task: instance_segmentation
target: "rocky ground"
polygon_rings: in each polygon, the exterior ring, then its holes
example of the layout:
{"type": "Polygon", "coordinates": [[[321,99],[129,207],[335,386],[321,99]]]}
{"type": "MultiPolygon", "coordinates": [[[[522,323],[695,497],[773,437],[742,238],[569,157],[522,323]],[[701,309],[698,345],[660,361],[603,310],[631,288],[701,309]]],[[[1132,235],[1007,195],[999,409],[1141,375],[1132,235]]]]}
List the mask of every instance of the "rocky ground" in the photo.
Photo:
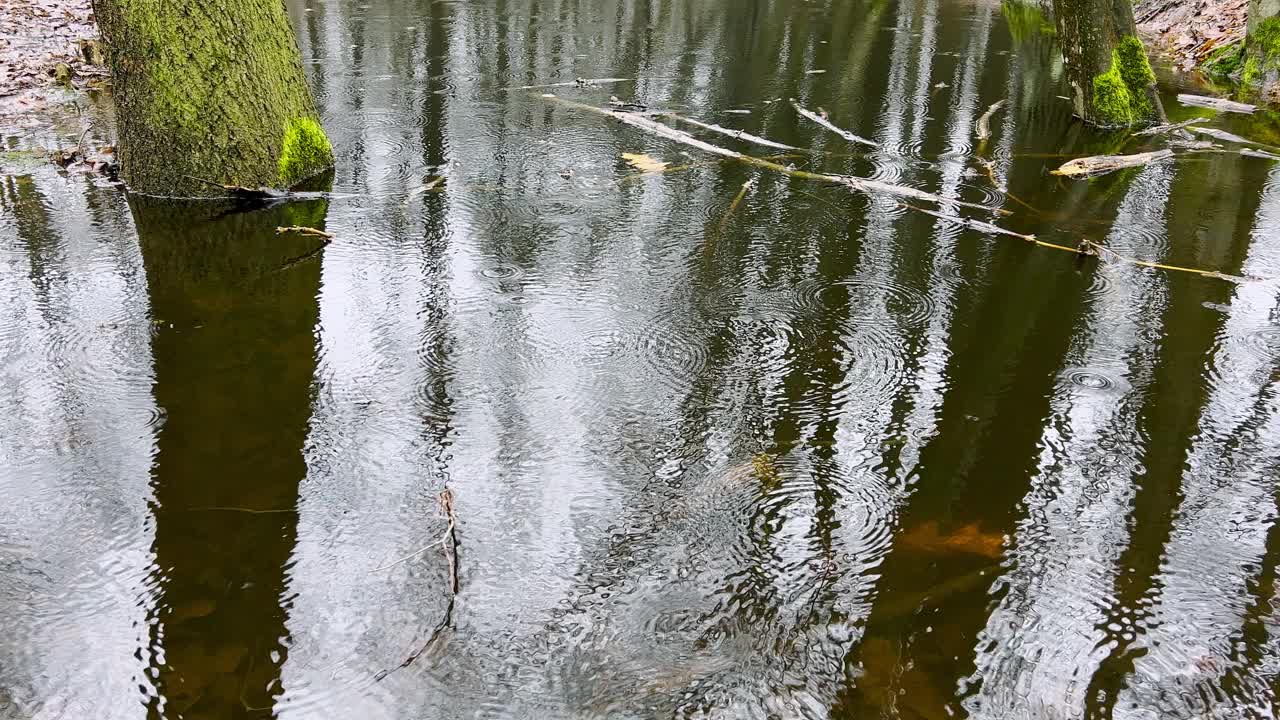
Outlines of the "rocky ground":
{"type": "Polygon", "coordinates": [[[1248,0],[1136,0],[1135,13],[1139,28],[1150,49],[1169,58],[1181,71],[1189,71],[1201,66],[1217,49],[1244,40],[1247,18],[1248,0]]]}
{"type": "Polygon", "coordinates": [[[106,80],[90,0],[0,0],[0,119],[10,126],[52,104],[64,101],[73,96],[73,91],[96,85],[106,80]]]}

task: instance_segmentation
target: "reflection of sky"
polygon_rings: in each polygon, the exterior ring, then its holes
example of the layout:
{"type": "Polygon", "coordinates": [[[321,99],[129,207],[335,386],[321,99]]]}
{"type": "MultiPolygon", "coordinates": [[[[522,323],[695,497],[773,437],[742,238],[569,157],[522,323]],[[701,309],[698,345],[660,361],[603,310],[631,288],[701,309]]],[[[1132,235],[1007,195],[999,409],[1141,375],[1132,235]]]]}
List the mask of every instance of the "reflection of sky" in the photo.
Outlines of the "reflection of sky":
{"type": "MultiPolygon", "coordinates": [[[[716,2],[313,3],[291,7],[323,117],[341,157],[327,227],[338,239],[324,251],[306,465],[285,598],[290,638],[277,714],[287,717],[449,717],[461,704],[487,715],[603,715],[641,705],[821,716],[847,686],[870,613],[901,590],[880,581],[898,524],[920,492],[921,460],[945,426],[956,340],[975,321],[961,310],[1002,304],[1006,279],[970,272],[996,254],[1024,252],[878,200],[839,194],[699,155],[509,86],[601,76],[635,76],[636,82],[562,97],[635,97],[709,121],[810,138],[837,171],[867,173],[970,202],[986,178],[973,170],[974,123],[1001,91],[1010,96],[989,155],[1002,182],[1042,169],[1015,160],[1036,107],[1021,57],[998,63],[990,51],[1005,40],[993,4],[966,8],[960,33],[954,4],[929,0],[827,9],[874,19],[835,55],[819,38],[835,20],[776,2],[727,18],[716,2]],[[855,159],[836,138],[763,103],[793,94],[816,107],[832,86],[852,98],[831,117],[883,146],[855,159]],[[446,485],[456,494],[463,588],[442,641],[399,670],[446,614],[448,583],[437,494],[446,485]],[[622,151],[698,168],[638,178],[622,151]],[[748,177],[758,182],[731,217],[726,207],[748,177]],[[443,192],[419,187],[435,174],[447,176],[443,192]]],[[[129,717],[137,707],[102,698],[136,697],[147,616],[147,508],[154,408],[144,279],[131,228],[91,224],[85,217],[128,215],[118,196],[91,213],[83,187],[46,177],[39,182],[50,215],[36,234],[0,208],[0,554],[0,601],[19,631],[0,641],[0,666],[18,668],[17,688],[48,718],[87,703],[129,717]]],[[[1098,269],[1047,400],[1049,421],[1027,449],[1036,470],[1008,518],[968,513],[1010,531],[1010,558],[966,666],[969,711],[993,718],[1055,710],[1076,717],[1114,631],[1104,626],[1131,529],[1135,469],[1148,449],[1138,428],[1165,329],[1168,276],[1119,265],[1098,269]]],[[[1266,470],[1277,456],[1273,357],[1259,333],[1274,326],[1275,285],[1243,284],[1232,292],[1151,613],[1152,625],[1122,701],[1181,712],[1159,694],[1177,679],[1212,684],[1231,676],[1265,689],[1275,676],[1276,620],[1251,608],[1275,513],[1266,470]],[[1266,628],[1260,659],[1232,657],[1229,649],[1249,623],[1266,628]]],[[[1120,182],[1110,246],[1141,258],[1165,254],[1166,200],[1182,180],[1171,166],[1151,166],[1120,182]]],[[[968,388],[967,411],[998,428],[1020,365],[1019,351],[1043,340],[1009,296],[1010,355],[989,362],[994,388],[968,388]]],[[[955,468],[931,468],[930,501],[952,501],[941,481],[983,467],[981,427],[955,468]]],[[[1275,175],[1256,220],[1255,241],[1279,233],[1275,175]]],[[[1256,241],[1245,272],[1280,274],[1280,257],[1256,241]]]]}
{"type": "Polygon", "coordinates": [[[6,631],[0,637],[0,693],[11,693],[20,717],[140,717],[145,713],[136,689],[149,684],[135,651],[145,645],[147,610],[143,584],[149,566],[148,481],[154,441],[150,424],[154,417],[145,276],[121,197],[88,189],[82,181],[37,182],[5,178],[0,218],[0,498],[0,611],[6,631]],[[98,209],[86,204],[92,197],[113,220],[104,227],[91,222],[98,209]]]}
{"type": "MultiPolygon", "coordinates": [[[[1280,470],[1280,397],[1277,393],[1275,356],[1258,344],[1259,333],[1274,327],[1280,295],[1274,282],[1240,284],[1233,293],[1208,373],[1213,380],[1185,466],[1180,500],[1156,583],[1157,592],[1147,622],[1150,628],[1140,643],[1146,652],[1137,660],[1126,690],[1117,701],[1117,717],[1154,718],[1209,712],[1218,702],[1207,703],[1201,689],[1213,688],[1231,670],[1243,678],[1241,697],[1226,702],[1269,704],[1275,681],[1274,667],[1232,667],[1249,613],[1253,608],[1257,578],[1270,558],[1264,557],[1268,536],[1277,518],[1275,478],[1280,470]]],[[[1280,235],[1280,171],[1272,171],[1259,209],[1243,274],[1273,278],[1280,274],[1280,246],[1273,240],[1280,235]]]]}
{"type": "MultiPolygon", "coordinates": [[[[1135,469],[1141,461],[1142,439],[1135,428],[1156,353],[1154,330],[1160,327],[1167,297],[1162,276],[1127,267],[1104,268],[1115,278],[1115,286],[1095,296],[1072,341],[1040,445],[1042,449],[1036,476],[1023,503],[1027,513],[1012,538],[1012,568],[999,583],[1005,597],[992,613],[978,645],[977,694],[965,703],[974,717],[999,718],[1057,713],[1065,717],[1082,717],[1089,679],[1106,653],[1104,599],[1112,595],[1117,560],[1127,541],[1135,469]]],[[[1157,231],[1165,226],[1164,202],[1175,172],[1167,166],[1151,166],[1137,175],[1122,201],[1108,245],[1125,254],[1144,256],[1152,251],[1142,236],[1131,238],[1124,230],[1136,227],[1157,231]]]]}

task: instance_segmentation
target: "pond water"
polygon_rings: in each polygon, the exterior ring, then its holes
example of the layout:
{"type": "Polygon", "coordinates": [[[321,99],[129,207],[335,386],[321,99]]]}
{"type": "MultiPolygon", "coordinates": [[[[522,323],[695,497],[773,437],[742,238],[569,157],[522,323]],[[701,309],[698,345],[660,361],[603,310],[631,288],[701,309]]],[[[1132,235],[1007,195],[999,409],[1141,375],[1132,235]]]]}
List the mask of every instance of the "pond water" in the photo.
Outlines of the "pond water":
{"type": "MultiPolygon", "coordinates": [[[[1163,718],[1271,716],[1280,680],[1280,524],[1280,165],[1224,147],[1086,181],[1048,174],[1072,156],[1163,148],[1168,140],[1091,132],[1072,121],[1054,45],[1012,7],[962,0],[313,0],[289,5],[310,80],[339,158],[332,194],[260,210],[153,202],[48,167],[11,168],[0,184],[0,718],[1163,718]],[[600,115],[613,97],[802,148],[772,149],[658,117],[711,143],[811,172],[858,175],[985,207],[941,207],[1070,249],[1087,239],[1127,258],[1218,273],[1155,269],[992,234],[902,206],[902,198],[852,190],[701,151],[600,115]],[[855,145],[796,114],[792,98],[878,146],[855,145]],[[274,233],[284,224],[324,228],[335,240],[274,233]],[[987,142],[975,139],[980,116],[1001,98],[987,142]],[[643,173],[624,152],[669,164],[643,173]],[[575,78],[627,78],[581,87],[575,78]]],[[[1273,142],[1272,121],[1179,106],[1167,86],[1169,116],[1273,142]]],[[[53,145],[53,130],[7,134],[7,148],[53,145]]]]}

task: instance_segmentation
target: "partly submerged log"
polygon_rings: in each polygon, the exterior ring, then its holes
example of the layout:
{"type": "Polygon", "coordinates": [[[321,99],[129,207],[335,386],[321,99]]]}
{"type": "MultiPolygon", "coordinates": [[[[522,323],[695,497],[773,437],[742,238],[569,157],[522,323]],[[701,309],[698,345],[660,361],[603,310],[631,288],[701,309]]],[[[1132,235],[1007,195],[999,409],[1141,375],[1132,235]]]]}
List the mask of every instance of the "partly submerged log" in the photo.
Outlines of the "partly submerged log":
{"type": "Polygon", "coordinates": [[[828,119],[801,106],[795,99],[791,99],[791,104],[800,115],[810,120],[850,142],[871,147],[879,147],[878,143],[862,137],[841,128],[831,123],[828,119]]]}
{"type": "Polygon", "coordinates": [[[1197,126],[1187,128],[1192,132],[1223,141],[1237,144],[1256,145],[1258,144],[1244,137],[1225,131],[1214,128],[1209,128],[1197,126]]]}
{"type": "Polygon", "coordinates": [[[914,199],[940,204],[998,212],[1003,212],[999,208],[947,198],[918,189],[855,176],[823,174],[800,170],[710,144],[685,133],[647,118],[629,113],[615,113],[606,111],[626,124],[642,129],[664,138],[719,155],[736,159],[794,177],[822,182],[842,185],[865,194],[875,194],[914,199]]]}
{"type": "Polygon", "coordinates": [[[1280,155],[1250,148],[1242,148],[1239,153],[1244,156],[1249,157],[1273,160],[1280,160],[1280,155]]]}
{"type": "Polygon", "coordinates": [[[1247,114],[1253,114],[1257,109],[1255,105],[1237,102],[1220,98],[1187,94],[1180,94],[1176,97],[1181,104],[1189,106],[1207,108],[1223,112],[1247,114]]]}
{"type": "Polygon", "coordinates": [[[1163,149],[1157,151],[1127,155],[1099,156],[1093,156],[1071,160],[1052,172],[1052,174],[1069,177],[1088,177],[1104,174],[1122,169],[1143,166],[1156,161],[1165,159],[1173,156],[1173,150],[1163,149]]]}

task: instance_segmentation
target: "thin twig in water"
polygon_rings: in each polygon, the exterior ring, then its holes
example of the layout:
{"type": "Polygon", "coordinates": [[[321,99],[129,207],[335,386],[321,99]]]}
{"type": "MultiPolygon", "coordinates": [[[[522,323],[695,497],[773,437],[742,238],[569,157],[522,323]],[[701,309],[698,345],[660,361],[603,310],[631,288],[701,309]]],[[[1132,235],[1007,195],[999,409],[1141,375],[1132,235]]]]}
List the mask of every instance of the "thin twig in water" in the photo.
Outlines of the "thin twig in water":
{"type": "Polygon", "coordinates": [[[83,141],[92,128],[92,125],[85,128],[77,143],[77,153],[82,160],[86,157],[83,150],[83,141]]]}
{"type": "Polygon", "coordinates": [[[443,615],[423,644],[396,667],[380,671],[375,677],[375,682],[379,682],[395,671],[409,666],[426,652],[452,623],[452,618],[456,597],[459,591],[458,568],[458,543],[456,531],[456,521],[451,490],[446,487],[439,493],[438,500],[441,509],[448,521],[447,528],[437,545],[443,542],[448,566],[449,588],[449,597],[443,615]]]}
{"type": "Polygon", "coordinates": [[[1036,242],[1036,237],[1011,231],[986,222],[970,219],[955,215],[934,211],[904,203],[898,203],[902,207],[914,210],[966,228],[989,234],[998,234],[1016,238],[1030,242],[1036,242]]]}
{"type": "Polygon", "coordinates": [[[770,140],[739,130],[735,130],[710,123],[706,123],[674,113],[667,112],[661,115],[707,130],[740,140],[775,149],[794,150],[801,150],[799,148],[770,140]]]}
{"type": "Polygon", "coordinates": [[[795,99],[791,99],[791,103],[796,111],[801,115],[850,142],[866,145],[872,147],[879,147],[879,144],[836,126],[824,117],[802,107],[795,99]]]}
{"type": "Polygon", "coordinates": [[[731,203],[720,223],[720,228],[723,229],[748,192],[755,187],[756,179],[753,177],[743,183],[740,190],[731,203]]]}
{"type": "Polygon", "coordinates": [[[983,232],[1004,235],[1030,242],[1038,246],[1068,252],[1078,256],[1083,255],[1090,255],[1136,266],[1162,270],[1192,273],[1205,277],[1225,280],[1237,283],[1263,280],[1260,278],[1235,276],[1215,271],[1170,265],[1137,259],[1122,255],[1107,247],[1091,240],[1083,239],[1077,247],[1070,247],[1041,240],[1033,235],[1025,235],[1014,232],[986,223],[900,203],[904,206],[935,217],[983,232]]]}
{"type": "Polygon", "coordinates": [[[1181,122],[1159,125],[1132,133],[1136,136],[1154,136],[1168,133],[1184,129],[1196,123],[1203,122],[1204,118],[1196,117],[1181,122]]]}
{"type": "Polygon", "coordinates": [[[1261,278],[1242,277],[1214,271],[1165,264],[1142,260],[1125,256],[1095,241],[1084,239],[1081,244],[1092,249],[1094,254],[1100,258],[1107,258],[1124,263],[1144,267],[1169,271],[1185,272],[1238,283],[1261,280],[1261,278]]]}
{"type": "Polygon", "coordinates": [[[385,565],[380,566],[369,571],[369,573],[382,571],[398,565],[421,555],[431,548],[444,544],[447,538],[443,537],[427,545],[412,553],[385,565]]]}
{"type": "Polygon", "coordinates": [[[558,98],[551,98],[558,102],[577,108],[605,115],[626,124],[666,139],[724,157],[730,158],[785,174],[792,177],[841,185],[865,194],[879,194],[903,197],[946,205],[978,209],[1007,215],[1011,213],[1000,208],[946,198],[913,188],[855,176],[837,175],[810,172],[784,166],[774,162],[721,147],[698,139],[687,133],[634,113],[612,111],[558,98]]]}
{"type": "MultiPolygon", "coordinates": [[[[391,563],[375,568],[370,573],[388,569],[420,555],[433,547],[445,544],[454,536],[455,526],[451,492],[446,488],[440,495],[438,500],[447,522],[447,527],[439,539],[404,557],[391,563]]],[[[456,591],[456,573],[451,572],[451,577],[455,578],[450,585],[456,591]]]]}
{"type": "Polygon", "coordinates": [[[1013,193],[1004,185],[997,180],[994,167],[990,161],[980,156],[975,156],[974,160],[983,170],[986,176],[994,189],[1000,192],[1006,197],[1016,202],[1031,211],[1039,215],[1047,215],[1044,211],[1036,207],[1031,205],[1013,193]]]}

